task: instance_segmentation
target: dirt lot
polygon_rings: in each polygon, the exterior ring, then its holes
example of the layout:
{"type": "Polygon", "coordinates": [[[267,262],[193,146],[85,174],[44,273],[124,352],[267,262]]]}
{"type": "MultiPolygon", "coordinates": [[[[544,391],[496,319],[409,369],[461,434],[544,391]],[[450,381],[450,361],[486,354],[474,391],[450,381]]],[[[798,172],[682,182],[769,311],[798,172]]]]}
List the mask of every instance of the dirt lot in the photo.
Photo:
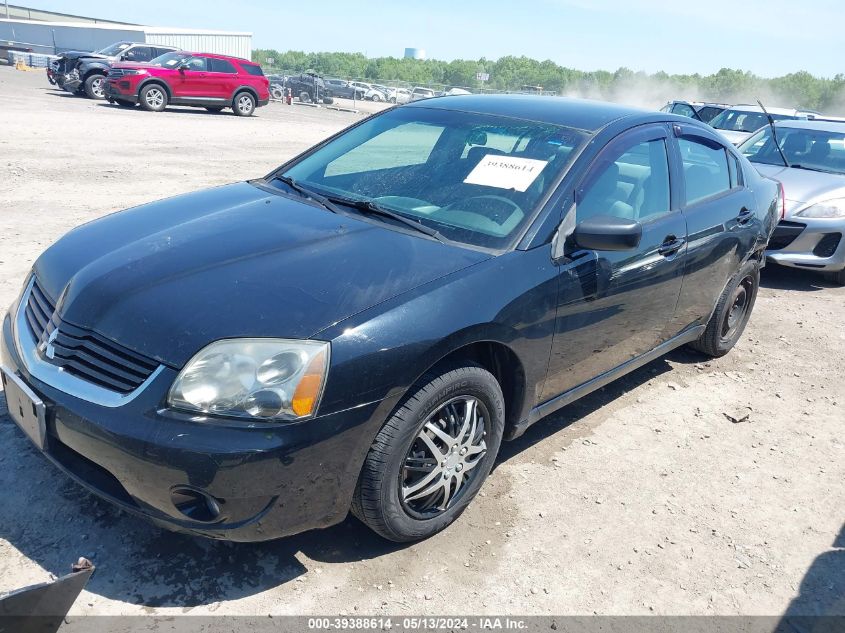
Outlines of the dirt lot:
{"type": "MultiPolygon", "coordinates": [[[[845,399],[845,288],[836,288],[812,275],[767,267],[754,315],[742,341],[727,358],[711,362],[678,350],[536,425],[522,439],[504,446],[497,467],[476,502],[453,527],[426,542],[401,547],[381,541],[353,519],[331,529],[264,544],[232,545],[170,534],[117,511],[68,481],[40,456],[10,421],[0,400],[0,592],[64,573],[72,559],[84,554],[99,568],[72,613],[389,614],[517,613],[522,614],[728,614],[845,613],[845,452],[843,442],[845,399]],[[725,415],[750,406],[750,418],[735,424],[725,415]]],[[[50,89],[43,74],[0,67],[0,306],[8,306],[38,253],[72,227],[112,211],[170,195],[264,174],[283,160],[359,118],[354,114],[272,104],[250,119],[177,108],[160,114],[124,110],[50,89]]]]}

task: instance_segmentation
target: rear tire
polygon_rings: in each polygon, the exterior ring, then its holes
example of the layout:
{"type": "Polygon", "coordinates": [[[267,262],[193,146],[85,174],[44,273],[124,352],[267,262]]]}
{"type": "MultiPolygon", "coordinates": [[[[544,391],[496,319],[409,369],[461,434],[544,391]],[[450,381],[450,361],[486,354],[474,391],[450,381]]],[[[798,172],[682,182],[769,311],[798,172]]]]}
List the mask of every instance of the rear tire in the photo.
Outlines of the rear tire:
{"type": "Polygon", "coordinates": [[[166,108],[168,101],[167,93],[161,85],[157,84],[150,84],[141,89],[139,96],[139,100],[141,107],[145,110],[155,112],[161,112],[166,108]]]}
{"type": "Polygon", "coordinates": [[[310,103],[311,99],[309,93],[305,91],[303,91],[299,94],[299,98],[300,102],[305,103],[310,103]]]}
{"type": "Polygon", "coordinates": [[[478,492],[493,466],[503,436],[505,409],[501,388],[494,376],[480,366],[466,363],[445,371],[426,374],[420,381],[420,385],[382,427],[372,444],[361,472],[352,505],[352,512],[370,528],[385,538],[398,543],[426,538],[442,530],[457,519],[478,492]]]}
{"type": "Polygon", "coordinates": [[[250,116],[254,113],[256,106],[256,101],[252,94],[248,92],[241,92],[235,95],[232,108],[235,114],[239,116],[246,117],[250,116]]]}
{"type": "Polygon", "coordinates": [[[845,286],[845,269],[843,269],[838,271],[826,272],[824,277],[833,283],[841,286],[845,286]]]}
{"type": "Polygon", "coordinates": [[[760,278],[760,267],[758,261],[747,261],[726,286],[707,325],[706,329],[697,341],[690,343],[690,347],[710,357],[717,358],[725,355],[732,349],[741,336],[751,315],[758,291],[760,278]]]}
{"type": "Polygon", "coordinates": [[[90,98],[100,100],[105,99],[105,76],[98,74],[94,74],[85,79],[83,86],[85,94],[90,98]]]}

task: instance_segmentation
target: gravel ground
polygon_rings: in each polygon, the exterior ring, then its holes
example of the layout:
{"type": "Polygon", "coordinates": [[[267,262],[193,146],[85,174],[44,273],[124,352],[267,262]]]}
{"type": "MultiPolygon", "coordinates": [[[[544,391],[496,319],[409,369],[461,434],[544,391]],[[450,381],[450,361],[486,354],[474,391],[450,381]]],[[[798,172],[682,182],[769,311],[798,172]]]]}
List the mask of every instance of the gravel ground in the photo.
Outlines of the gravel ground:
{"type": "MultiPolygon", "coordinates": [[[[845,614],[845,453],[842,440],[845,403],[845,288],[834,288],[814,275],[767,267],[752,321],[737,348],[726,358],[711,362],[684,350],[674,352],[539,423],[518,441],[505,444],[495,471],[470,509],[447,531],[422,543],[402,547],[382,541],[352,519],[330,529],[257,545],[219,543],[167,533],[109,507],[70,482],[41,457],[10,421],[0,400],[0,592],[62,574],[80,554],[91,558],[99,568],[73,610],[73,614],[338,614],[451,614],[455,613],[584,614],[845,614]],[[737,424],[729,419],[745,406],[751,416],[737,424]]],[[[44,248],[74,226],[119,209],[171,195],[259,175],[313,143],[360,119],[362,115],[272,103],[250,119],[176,107],[161,114],[131,111],[75,97],[49,87],[43,73],[0,69],[0,305],[9,306],[32,262],[44,248]]]]}

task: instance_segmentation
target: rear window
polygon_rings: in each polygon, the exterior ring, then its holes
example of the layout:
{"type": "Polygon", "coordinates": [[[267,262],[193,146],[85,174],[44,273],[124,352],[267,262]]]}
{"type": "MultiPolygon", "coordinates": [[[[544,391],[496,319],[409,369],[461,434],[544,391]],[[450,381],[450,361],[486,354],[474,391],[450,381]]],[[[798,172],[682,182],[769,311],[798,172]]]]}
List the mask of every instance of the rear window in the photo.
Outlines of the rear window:
{"type": "Polygon", "coordinates": [[[242,63],[241,66],[248,74],[258,76],[262,76],[264,75],[263,71],[259,65],[246,63],[242,63]]]}

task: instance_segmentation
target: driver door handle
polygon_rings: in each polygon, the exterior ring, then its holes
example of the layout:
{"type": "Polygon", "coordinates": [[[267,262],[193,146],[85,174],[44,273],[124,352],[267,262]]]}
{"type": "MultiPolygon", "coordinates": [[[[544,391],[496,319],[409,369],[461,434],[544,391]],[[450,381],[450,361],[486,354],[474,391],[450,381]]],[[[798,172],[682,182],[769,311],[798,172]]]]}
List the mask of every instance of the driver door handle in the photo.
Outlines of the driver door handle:
{"type": "Polygon", "coordinates": [[[686,242],[685,238],[678,238],[671,235],[666,237],[664,242],[658,249],[658,253],[664,257],[668,257],[675,254],[683,247],[686,242]]]}

